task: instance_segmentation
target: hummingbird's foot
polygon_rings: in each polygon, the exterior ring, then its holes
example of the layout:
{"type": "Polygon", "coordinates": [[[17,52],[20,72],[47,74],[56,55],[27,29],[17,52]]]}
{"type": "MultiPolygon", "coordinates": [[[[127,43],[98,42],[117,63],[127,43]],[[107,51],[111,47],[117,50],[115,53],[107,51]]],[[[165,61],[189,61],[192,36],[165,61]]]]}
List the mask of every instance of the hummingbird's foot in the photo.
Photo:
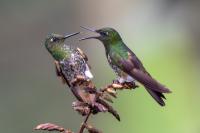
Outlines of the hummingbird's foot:
{"type": "Polygon", "coordinates": [[[119,83],[114,83],[110,85],[108,85],[106,89],[111,89],[109,88],[116,90],[114,91],[118,90],[129,89],[134,89],[140,86],[136,85],[136,83],[134,82],[125,82],[121,83],[117,82],[119,83]]]}
{"type": "Polygon", "coordinates": [[[122,83],[122,86],[127,89],[134,89],[138,87],[140,87],[134,82],[126,82],[122,83]]]}
{"type": "MultiPolygon", "coordinates": [[[[136,82],[125,82],[127,81],[121,82],[117,79],[115,80],[113,80],[113,85],[116,86],[117,89],[125,89],[123,88],[130,89],[134,89],[138,87],[139,86],[134,83],[136,82]]],[[[115,88],[115,87],[114,86],[114,88],[115,88]]]]}

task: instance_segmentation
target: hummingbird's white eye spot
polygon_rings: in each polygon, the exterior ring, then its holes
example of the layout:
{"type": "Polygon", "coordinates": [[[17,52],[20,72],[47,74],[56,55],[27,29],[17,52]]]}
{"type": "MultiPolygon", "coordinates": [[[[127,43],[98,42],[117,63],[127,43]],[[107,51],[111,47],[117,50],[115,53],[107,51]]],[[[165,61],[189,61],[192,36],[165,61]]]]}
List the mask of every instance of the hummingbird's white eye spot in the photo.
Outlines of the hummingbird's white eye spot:
{"type": "Polygon", "coordinates": [[[102,32],[101,34],[105,36],[108,36],[109,34],[109,32],[102,32]]]}
{"type": "Polygon", "coordinates": [[[52,38],[49,40],[52,42],[55,40],[52,38]]]}

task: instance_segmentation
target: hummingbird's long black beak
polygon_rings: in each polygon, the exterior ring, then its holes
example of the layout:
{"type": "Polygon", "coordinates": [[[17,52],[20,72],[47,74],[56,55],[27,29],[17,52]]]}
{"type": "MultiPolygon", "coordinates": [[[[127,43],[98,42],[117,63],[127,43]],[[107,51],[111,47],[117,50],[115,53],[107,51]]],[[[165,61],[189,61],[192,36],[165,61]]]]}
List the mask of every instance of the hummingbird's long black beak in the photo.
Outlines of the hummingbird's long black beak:
{"type": "Polygon", "coordinates": [[[96,30],[88,27],[80,26],[82,28],[92,32],[98,32],[96,30]]]}
{"type": "Polygon", "coordinates": [[[81,32],[77,32],[75,33],[69,34],[64,36],[64,39],[66,39],[70,37],[74,36],[80,33],[81,32]]]}
{"type": "MultiPolygon", "coordinates": [[[[93,36],[89,37],[81,38],[79,41],[90,39],[98,39],[99,36],[93,36]]],[[[98,33],[97,30],[93,29],[88,27],[80,26],[82,28],[89,31],[93,32],[98,33]]]]}

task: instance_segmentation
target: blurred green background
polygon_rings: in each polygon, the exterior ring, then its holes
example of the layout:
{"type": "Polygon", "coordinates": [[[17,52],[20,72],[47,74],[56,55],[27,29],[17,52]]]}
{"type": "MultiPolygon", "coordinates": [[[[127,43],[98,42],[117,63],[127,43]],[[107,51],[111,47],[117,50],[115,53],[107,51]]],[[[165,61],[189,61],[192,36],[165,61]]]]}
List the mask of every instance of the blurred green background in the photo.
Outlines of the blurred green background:
{"type": "MultiPolygon", "coordinates": [[[[199,79],[200,73],[198,69],[200,65],[199,54],[200,47],[199,43],[200,37],[200,0],[97,0],[33,0],[0,0],[0,74],[0,133],[18,133],[41,132],[32,130],[38,124],[48,122],[54,123],[71,129],[77,131],[83,118],[71,109],[71,101],[75,100],[66,86],[62,85],[60,80],[55,75],[53,60],[42,44],[44,39],[48,33],[54,32],[62,34],[80,31],[79,25],[97,28],[106,27],[112,27],[118,30],[125,42],[137,55],[142,61],[149,72],[158,80],[169,87],[174,93],[167,95],[166,107],[162,108],[147,94],[143,87],[133,91],[128,91],[119,92],[118,98],[113,105],[118,111],[121,117],[121,122],[116,121],[110,114],[99,114],[90,120],[95,126],[107,133],[181,133],[200,133],[200,106],[199,102],[200,98],[199,79]]],[[[115,76],[109,67],[104,54],[104,49],[100,42],[94,40],[78,43],[78,36],[67,40],[72,47],[78,46],[86,52],[89,58],[89,62],[93,68],[92,71],[95,76],[94,81],[99,88],[114,80],[115,76]]],[[[85,31],[85,35],[92,34],[85,31]]]]}

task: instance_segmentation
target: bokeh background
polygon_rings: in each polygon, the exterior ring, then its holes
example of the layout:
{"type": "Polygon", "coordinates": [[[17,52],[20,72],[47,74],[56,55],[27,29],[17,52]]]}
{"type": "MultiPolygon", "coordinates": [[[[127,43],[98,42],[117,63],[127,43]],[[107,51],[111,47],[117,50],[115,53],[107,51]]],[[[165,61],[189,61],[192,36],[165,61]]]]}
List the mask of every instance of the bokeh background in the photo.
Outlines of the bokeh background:
{"type": "MultiPolygon", "coordinates": [[[[32,129],[38,124],[48,122],[54,123],[77,131],[82,120],[80,116],[72,110],[71,105],[72,101],[75,100],[66,86],[62,85],[60,80],[55,75],[53,60],[43,46],[44,39],[48,33],[54,32],[62,34],[83,30],[78,27],[81,25],[95,28],[108,27],[112,27],[118,30],[125,42],[137,55],[142,61],[149,72],[158,80],[169,87],[174,93],[167,95],[166,107],[162,108],[158,106],[150,96],[146,92],[143,87],[133,91],[124,91],[119,93],[119,97],[113,105],[117,109],[121,116],[121,122],[116,121],[110,114],[99,114],[89,120],[97,127],[107,133],[180,133],[200,133],[200,84],[200,75],[199,68],[200,64],[199,55],[200,47],[199,43],[200,37],[200,0],[91,0],[15,0],[0,0],[0,96],[0,133],[18,133],[39,132],[32,129]]],[[[83,49],[89,57],[89,63],[91,64],[93,73],[95,76],[94,81],[98,88],[105,85],[113,80],[115,76],[109,67],[104,54],[104,49],[100,42],[92,40],[79,43],[78,36],[68,40],[66,43],[71,44],[72,47],[79,47],[83,49]]],[[[85,31],[85,35],[92,35],[85,31]]]]}

